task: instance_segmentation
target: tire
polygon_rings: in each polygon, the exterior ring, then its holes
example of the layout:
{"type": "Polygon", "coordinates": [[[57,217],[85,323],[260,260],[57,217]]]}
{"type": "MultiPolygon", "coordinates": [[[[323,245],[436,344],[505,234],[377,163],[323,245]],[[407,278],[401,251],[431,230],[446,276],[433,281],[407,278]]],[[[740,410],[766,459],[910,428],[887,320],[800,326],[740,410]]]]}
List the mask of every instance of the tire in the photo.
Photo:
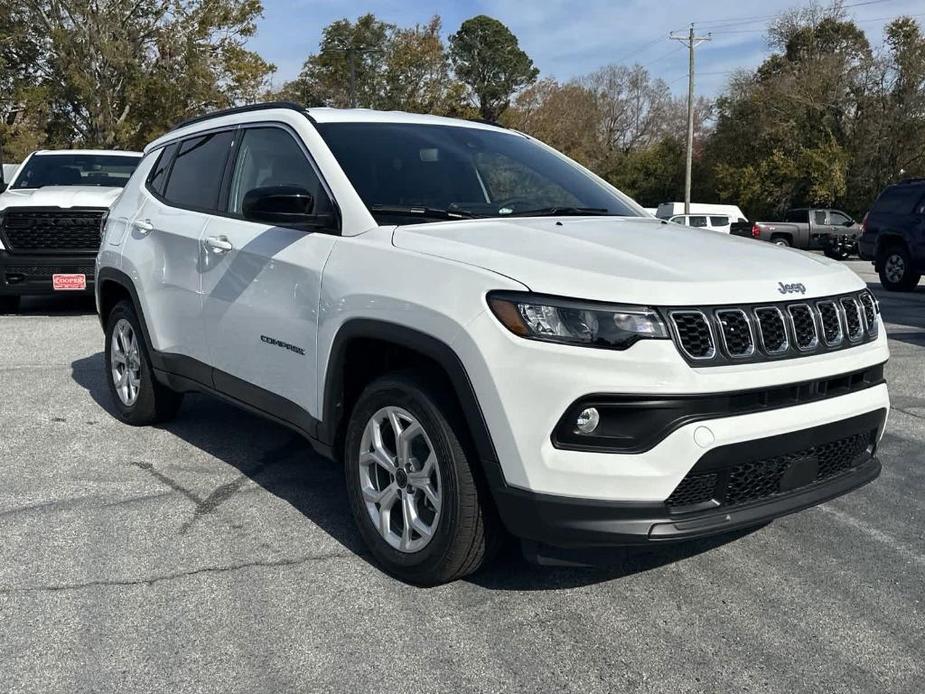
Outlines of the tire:
{"type": "Polygon", "coordinates": [[[0,315],[10,314],[14,314],[18,312],[20,301],[20,296],[0,296],[0,315]]]}
{"type": "Polygon", "coordinates": [[[149,425],[167,421],[175,416],[182,402],[182,395],[159,383],[154,376],[148,351],[138,318],[132,305],[127,301],[121,301],[112,309],[106,321],[105,356],[105,371],[107,383],[118,417],[126,423],[136,426],[149,425]],[[119,377],[122,373],[128,377],[124,382],[119,377]]]}
{"type": "Polygon", "coordinates": [[[906,247],[901,245],[894,245],[887,248],[882,255],[882,260],[879,264],[878,274],[882,285],[888,291],[908,292],[914,290],[921,278],[920,274],[913,271],[912,259],[906,247]]]}
{"type": "Polygon", "coordinates": [[[436,379],[428,379],[412,373],[401,372],[377,379],[364,390],[351,414],[346,436],[344,457],[348,497],[359,531],[378,563],[391,575],[412,584],[430,586],[453,581],[476,571],[495,554],[502,533],[489,494],[474,473],[464,444],[466,432],[453,404],[446,401],[436,379]],[[407,455],[398,455],[396,428],[408,436],[407,455]],[[375,455],[374,431],[380,431],[381,454],[375,455]],[[414,520],[407,524],[408,512],[414,520]],[[402,466],[403,456],[408,466],[402,466]]]}
{"type": "Polygon", "coordinates": [[[771,243],[783,247],[792,247],[789,239],[782,236],[778,236],[771,239],[771,243]]]}

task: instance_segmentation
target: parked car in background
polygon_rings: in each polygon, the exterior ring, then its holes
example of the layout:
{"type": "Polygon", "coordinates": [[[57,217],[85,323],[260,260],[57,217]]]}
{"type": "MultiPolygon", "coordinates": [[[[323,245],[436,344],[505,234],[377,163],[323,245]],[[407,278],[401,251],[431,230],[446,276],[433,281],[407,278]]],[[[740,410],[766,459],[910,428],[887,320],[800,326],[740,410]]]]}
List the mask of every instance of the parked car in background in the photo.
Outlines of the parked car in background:
{"type": "Polygon", "coordinates": [[[722,215],[712,214],[708,215],[700,214],[693,214],[687,215],[681,214],[672,217],[667,221],[681,225],[707,229],[724,233],[729,233],[731,224],[733,220],[727,215],[722,215]]]}
{"type": "Polygon", "coordinates": [[[860,232],[860,226],[846,213],[832,209],[794,208],[785,213],[783,221],[740,222],[731,224],[731,233],[737,236],[748,237],[770,242],[780,246],[791,247],[803,250],[823,250],[828,257],[841,260],[847,259],[851,254],[856,252],[857,238],[860,232]]]}
{"type": "Polygon", "coordinates": [[[872,261],[884,288],[891,291],[910,291],[917,286],[925,269],[925,178],[906,180],[887,187],[879,196],[864,219],[858,245],[860,255],[863,259],[872,261]]]}
{"type": "Polygon", "coordinates": [[[176,416],[184,392],[209,392],[299,431],[322,453],[343,462],[349,507],[372,556],[391,573],[416,584],[442,583],[473,572],[493,555],[506,531],[523,539],[531,556],[572,548],[661,543],[702,537],[754,526],[842,495],[873,480],[881,472],[876,453],[890,404],[882,367],[890,355],[875,299],[850,268],[701,230],[681,230],[650,217],[630,199],[574,162],[523,134],[485,124],[418,114],[320,108],[275,103],[244,107],[194,119],[154,141],[108,218],[98,260],[97,304],[104,335],[105,374],[115,416],[132,425],[154,424],[176,416]]]}
{"type": "Polygon", "coordinates": [[[15,312],[21,296],[73,292],[92,292],[94,277],[94,258],[99,248],[101,227],[110,206],[116,199],[140,161],[141,153],[95,150],[34,151],[21,165],[0,197],[0,312],[15,312]]]}
{"type": "Polygon", "coordinates": [[[659,205],[656,211],[657,218],[668,220],[677,215],[689,214],[694,215],[712,215],[729,217],[732,222],[744,222],[749,220],[738,206],[732,205],[705,203],[691,203],[689,212],[685,213],[685,206],[683,202],[666,202],[659,205]]]}

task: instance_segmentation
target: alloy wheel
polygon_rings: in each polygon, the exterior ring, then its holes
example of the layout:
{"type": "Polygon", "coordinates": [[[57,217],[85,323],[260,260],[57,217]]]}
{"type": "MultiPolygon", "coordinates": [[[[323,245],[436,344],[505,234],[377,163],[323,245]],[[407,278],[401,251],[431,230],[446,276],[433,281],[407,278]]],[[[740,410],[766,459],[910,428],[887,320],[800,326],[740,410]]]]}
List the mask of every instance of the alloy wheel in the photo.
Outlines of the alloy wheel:
{"type": "Polygon", "coordinates": [[[111,374],[116,392],[123,405],[130,407],[134,405],[138,397],[141,383],[140,372],[141,365],[139,344],[134,330],[130,322],[123,318],[118,321],[114,327],[111,342],[111,374]]]}
{"type": "Polygon", "coordinates": [[[377,411],[367,422],[361,439],[359,457],[359,479],[364,502],[369,516],[380,535],[390,546],[402,552],[412,553],[422,550],[433,538],[441,518],[442,496],[443,491],[440,470],[433,444],[421,423],[409,411],[389,405],[377,411]]]}
{"type": "Polygon", "coordinates": [[[884,272],[888,280],[892,283],[896,284],[902,281],[905,271],[905,263],[903,258],[898,254],[892,254],[887,259],[884,268],[884,272]]]}

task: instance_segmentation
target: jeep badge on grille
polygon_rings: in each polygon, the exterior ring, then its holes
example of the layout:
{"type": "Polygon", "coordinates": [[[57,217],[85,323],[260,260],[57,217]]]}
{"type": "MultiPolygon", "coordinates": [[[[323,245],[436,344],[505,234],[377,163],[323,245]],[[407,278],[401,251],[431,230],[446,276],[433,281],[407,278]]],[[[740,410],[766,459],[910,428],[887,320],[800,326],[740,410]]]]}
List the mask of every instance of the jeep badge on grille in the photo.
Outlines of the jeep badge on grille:
{"type": "Polygon", "coordinates": [[[778,282],[778,291],[782,294],[794,293],[805,294],[807,288],[801,283],[792,283],[786,284],[782,282],[778,282]]]}

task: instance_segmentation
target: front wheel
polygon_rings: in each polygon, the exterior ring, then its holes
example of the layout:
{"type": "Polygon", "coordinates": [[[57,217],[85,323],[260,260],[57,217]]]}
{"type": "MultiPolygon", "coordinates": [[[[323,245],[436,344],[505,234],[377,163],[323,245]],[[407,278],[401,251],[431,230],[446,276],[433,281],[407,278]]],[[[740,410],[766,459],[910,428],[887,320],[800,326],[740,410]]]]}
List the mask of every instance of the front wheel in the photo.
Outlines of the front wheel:
{"type": "Polygon", "coordinates": [[[887,249],[884,255],[879,271],[879,275],[882,286],[889,291],[911,291],[916,287],[921,277],[919,273],[914,272],[911,257],[907,249],[903,246],[894,246],[887,249]]]}
{"type": "Polygon", "coordinates": [[[109,388],[118,416],[125,422],[132,425],[148,425],[169,420],[176,414],[182,401],[182,396],[157,381],[154,375],[147,346],[140,328],[140,322],[131,304],[125,300],[115,306],[108,316],[106,324],[105,359],[105,370],[109,388]]]}
{"type": "Polygon", "coordinates": [[[497,543],[497,530],[488,493],[477,481],[462,441],[466,440],[453,407],[441,397],[442,389],[429,380],[407,372],[379,378],[365,389],[351,415],[345,443],[345,470],[352,513],[364,540],[385,570],[401,579],[419,585],[434,585],[458,579],[477,570],[491,556],[497,543]]]}

